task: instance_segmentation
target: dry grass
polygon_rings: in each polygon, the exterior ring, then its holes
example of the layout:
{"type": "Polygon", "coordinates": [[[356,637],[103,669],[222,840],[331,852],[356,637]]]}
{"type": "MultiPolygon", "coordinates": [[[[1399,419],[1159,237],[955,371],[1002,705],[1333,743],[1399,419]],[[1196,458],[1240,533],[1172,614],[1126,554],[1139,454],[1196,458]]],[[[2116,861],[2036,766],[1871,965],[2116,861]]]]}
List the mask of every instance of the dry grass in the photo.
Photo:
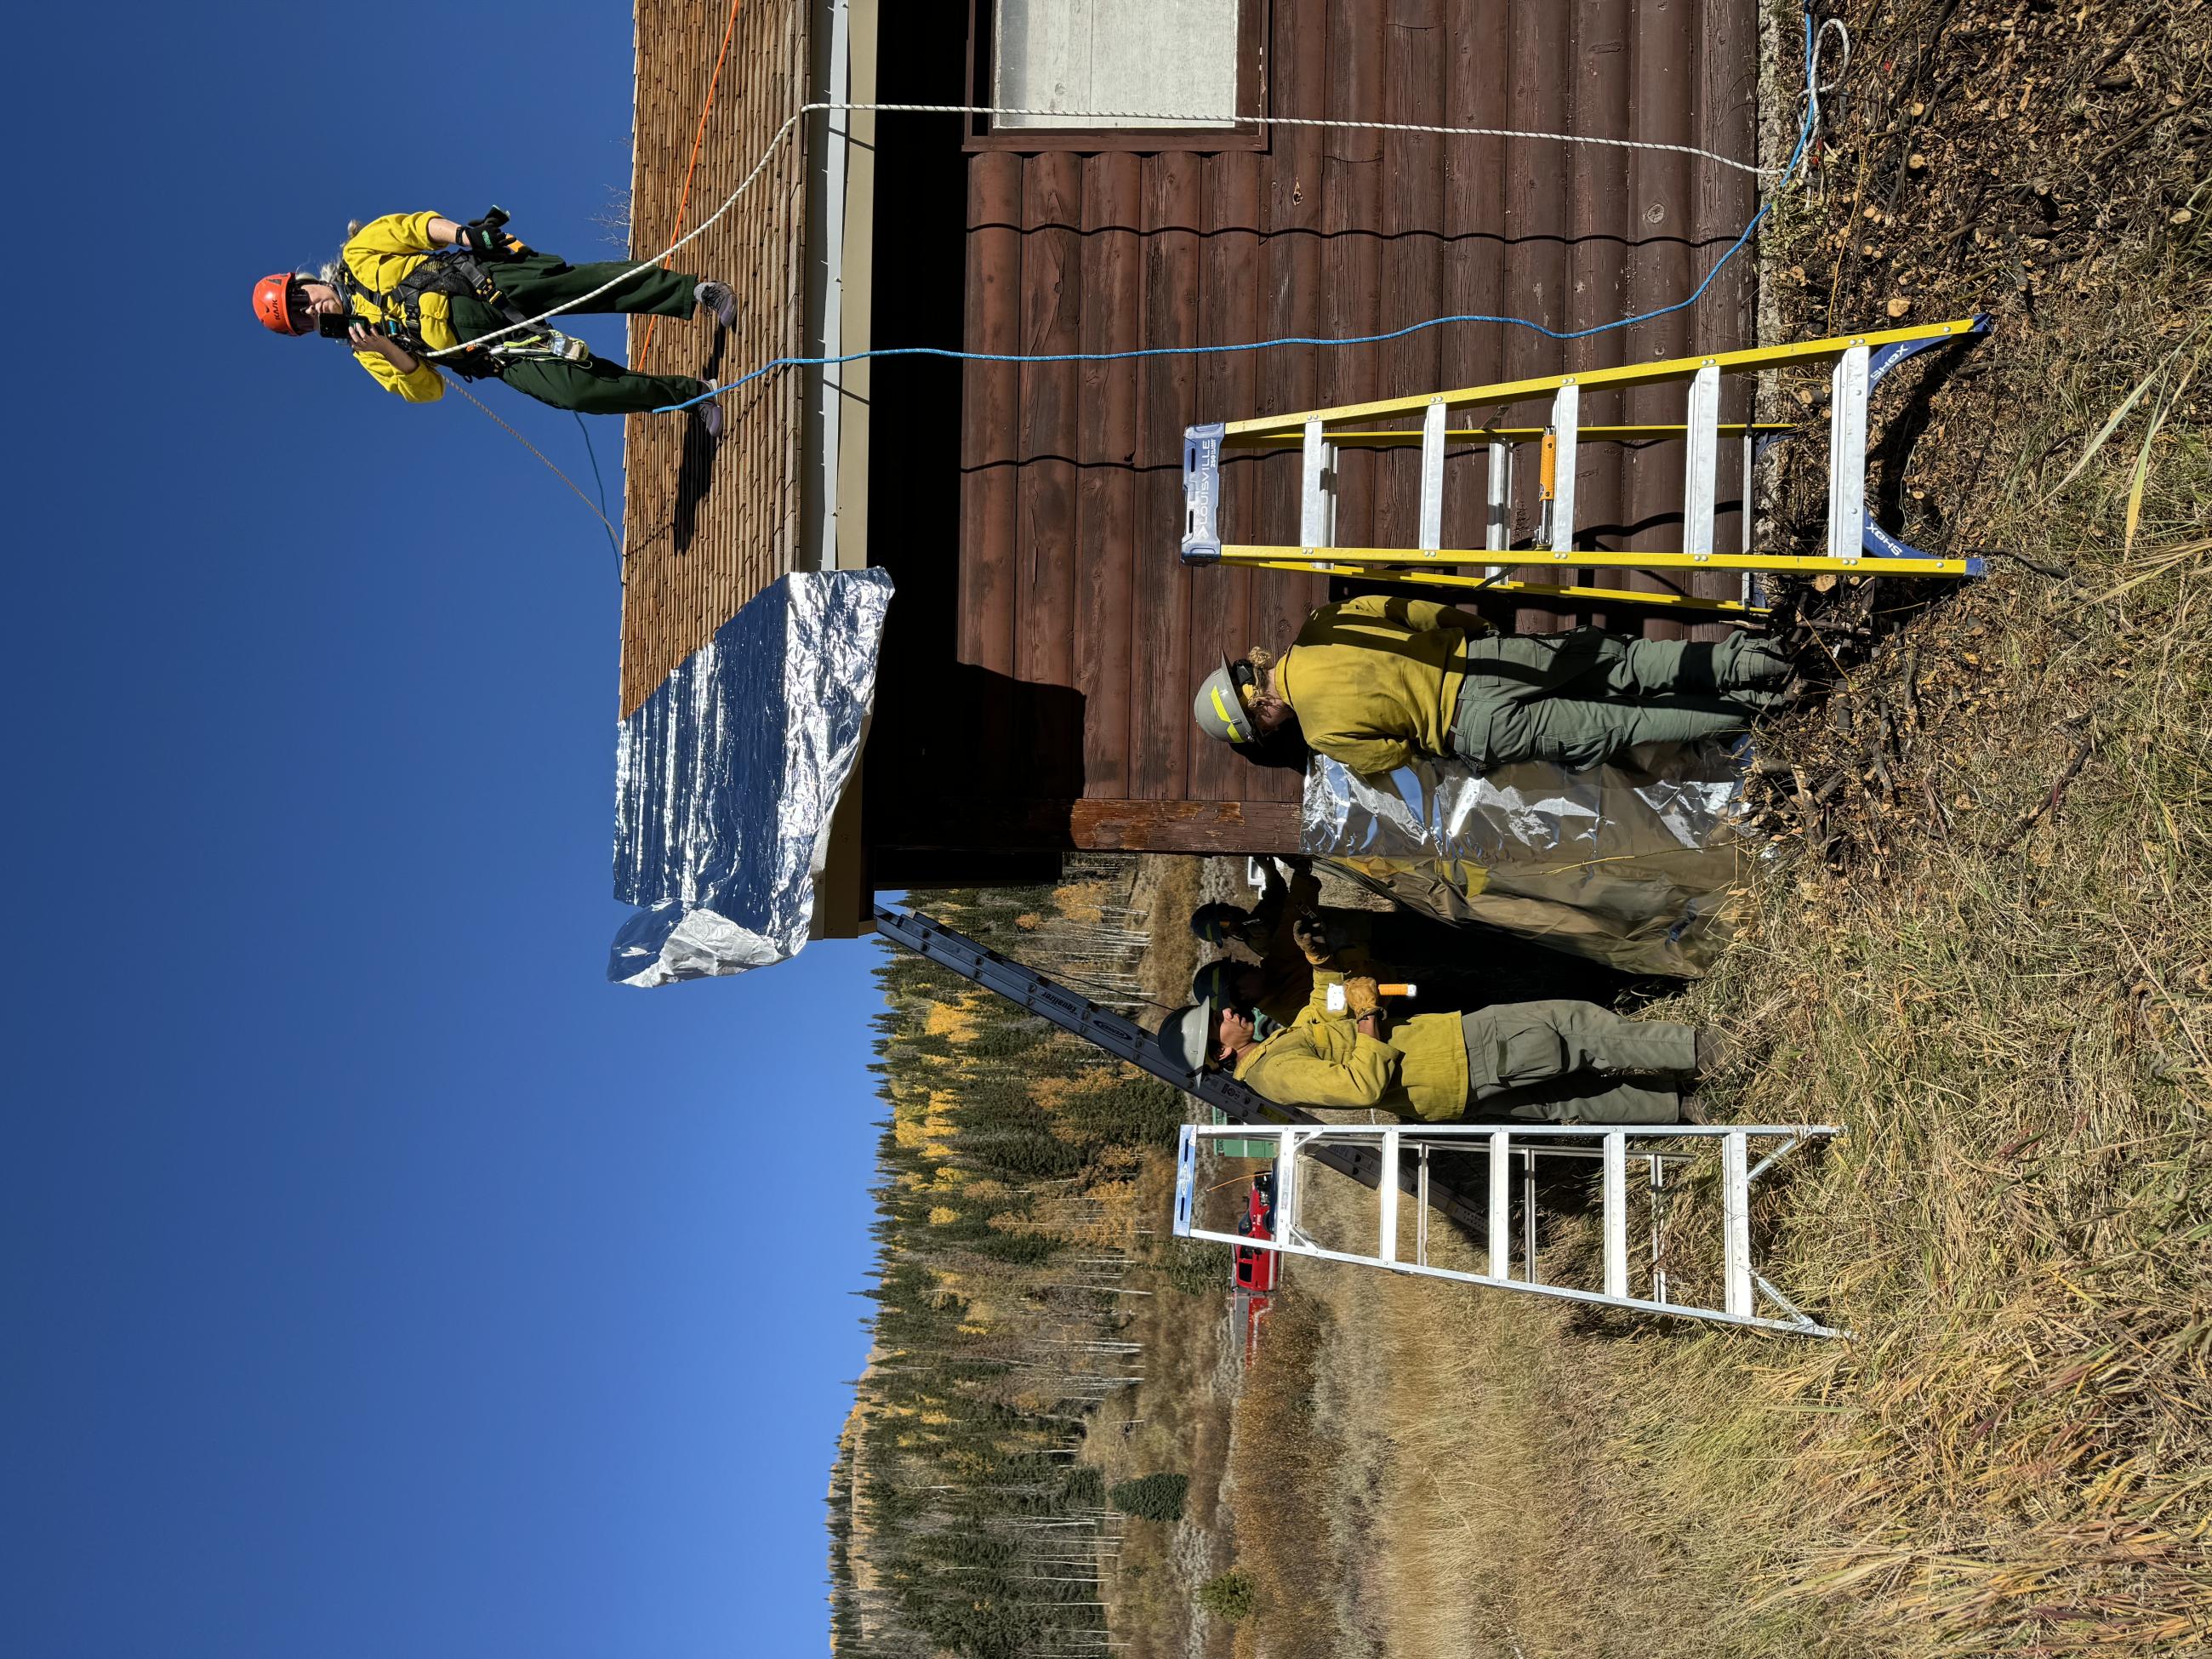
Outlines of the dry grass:
{"type": "MultiPolygon", "coordinates": [[[[1139,974],[1146,994],[1160,1011],[1181,1006],[1188,1000],[1190,983],[1200,954],[1200,943],[1187,927],[1189,915],[1203,901],[1201,884],[1207,860],[1197,856],[1174,854],[1139,854],[1132,908],[1144,910],[1149,918],[1151,941],[1139,974]]],[[[1158,1024],[1157,1015],[1142,1022],[1149,1027],[1158,1024]]]]}
{"type": "MultiPolygon", "coordinates": [[[[1185,1474],[1190,1481],[1182,1522],[1167,1524],[1131,1520],[1121,1526],[1119,1556],[1102,1564],[1103,1594],[1116,1637],[1129,1639],[1128,1659],[1188,1659],[1229,1653],[1230,1632],[1202,1628],[1193,1601],[1199,1584],[1226,1568],[1234,1534],[1224,1497],[1229,1454],[1228,1402],[1219,1386],[1227,1356],[1226,1279],[1201,1290],[1177,1289],[1164,1272],[1142,1272],[1129,1282],[1152,1293],[1136,1300],[1139,1312],[1125,1336],[1142,1344],[1144,1381],[1111,1398],[1092,1416],[1080,1461],[1098,1468],[1108,1486],[1163,1469],[1185,1474]]],[[[1139,1213],[1155,1218],[1169,1213],[1175,1183],[1172,1156],[1147,1154],[1136,1182],[1139,1213]]],[[[1158,1251],[1175,1248],[1156,1237],[1158,1251]]]]}
{"type": "MultiPolygon", "coordinates": [[[[1440,1659],[1885,1659],[1922,1655],[2167,1656],[2212,1648],[2212,452],[2200,413],[2212,275],[2195,240],[2169,228],[2129,243],[2117,209],[2077,265],[2037,265],[1986,343],[1940,385],[1920,443],[1898,453],[1908,539],[2012,551],[1988,580],[1928,605],[1892,590],[1829,596],[1870,630],[1831,702],[1765,737],[1768,757],[1828,790],[1817,807],[1777,802],[1775,858],[1750,883],[1738,945],[1666,1014],[1719,1023],[1736,1037],[1732,1068],[1711,1091],[1718,1117],[1839,1122],[1850,1138],[1802,1164],[1759,1217],[1789,1289],[1856,1339],[1822,1344],[1660,1325],[1348,1270],[1304,1269],[1291,1291],[1322,1310],[1292,1430],[1325,1427],[1329,1455],[1285,1451],[1303,1490],[1305,1626],[1326,1634],[1307,1650],[1440,1659]]],[[[1852,246],[1852,268],[1805,263],[1844,310],[1876,315],[1887,270],[1852,246]]],[[[1984,300],[1931,256],[1913,269],[1919,316],[1958,315],[1984,300]]],[[[1969,0],[1976,52],[1996,52],[1997,4],[1969,0]]],[[[1240,1565],[1255,1570],[1254,1503],[1239,1479],[1240,1565]]],[[[2189,162],[2177,121],[2154,132],[2160,167],[2189,162]]],[[[1297,1632],[1264,1620],[1249,1650],[1276,1655],[1297,1632]]],[[[1903,210],[1882,225],[1891,260],[1916,233],[1903,210]]],[[[2021,33],[2075,15],[2014,7],[2021,33]]],[[[1256,1401],[1247,1396],[1231,1463],[1243,1468],[1256,1401]]],[[[1966,261],[1996,259],[2011,243],[1973,235],[1966,261]]],[[[1553,1246],[1563,1265],[1590,1247],[1571,1228],[1553,1246]]],[[[2002,226],[1965,199],[1960,222],[2002,226]]],[[[1974,97],[1998,89],[1969,61],[1974,97]]]]}
{"type": "Polygon", "coordinates": [[[1846,776],[1809,837],[1793,826],[1747,896],[1741,942],[1673,1011],[1735,1032],[1737,1058],[1712,1095],[1719,1116],[1840,1122],[1850,1137],[1802,1169],[1761,1218],[1792,1286],[1858,1339],[1831,1345],[1655,1328],[1431,1285],[1386,1284],[1346,1340],[1379,1346],[1386,1382],[1367,1401],[1394,1445],[1376,1549],[1394,1655],[1646,1656],[2174,1655],[2212,1646],[2212,1283],[2203,1256],[2212,1226],[2212,568],[2201,552],[2212,451],[2185,394],[2145,446],[2158,398],[2145,396],[2079,476],[2056,488],[2106,417],[2173,344],[2146,292],[2133,308],[2077,313],[2008,339],[1987,374],[1954,386],[1952,419],[2002,422],[2004,450],[2044,459],[1951,484],[1990,540],[2064,570],[2051,580],[2015,566],[1889,629],[1828,708],[1769,738],[1771,758],[1846,776]]]}
{"type": "Polygon", "coordinates": [[[1330,1534],[1326,1498],[1342,1448],[1316,1419],[1316,1362],[1326,1341],[1327,1317],[1311,1297],[1286,1296],[1269,1316],[1262,1349],[1237,1402],[1231,1465],[1238,1525],[1237,1566],[1254,1581],[1258,1605],[1252,1621],[1255,1645],[1270,1659],[1322,1659],[1342,1651],[1333,1592],[1342,1580],[1330,1534]]]}

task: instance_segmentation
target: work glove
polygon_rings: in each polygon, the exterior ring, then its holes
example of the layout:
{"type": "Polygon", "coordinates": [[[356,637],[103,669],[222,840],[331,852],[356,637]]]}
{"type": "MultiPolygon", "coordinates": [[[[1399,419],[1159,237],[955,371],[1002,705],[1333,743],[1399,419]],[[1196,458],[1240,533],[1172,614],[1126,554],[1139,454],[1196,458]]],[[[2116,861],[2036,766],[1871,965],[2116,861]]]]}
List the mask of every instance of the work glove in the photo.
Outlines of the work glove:
{"type": "Polygon", "coordinates": [[[1377,981],[1372,977],[1358,975],[1348,977],[1343,981],[1346,1012],[1356,1020],[1367,1015],[1381,1013],[1382,1006],[1377,981]]]}
{"type": "Polygon", "coordinates": [[[1325,926],[1318,917],[1303,915],[1292,921],[1292,938],[1304,958],[1314,967],[1324,967],[1333,960],[1333,949],[1327,937],[1325,926]]]}

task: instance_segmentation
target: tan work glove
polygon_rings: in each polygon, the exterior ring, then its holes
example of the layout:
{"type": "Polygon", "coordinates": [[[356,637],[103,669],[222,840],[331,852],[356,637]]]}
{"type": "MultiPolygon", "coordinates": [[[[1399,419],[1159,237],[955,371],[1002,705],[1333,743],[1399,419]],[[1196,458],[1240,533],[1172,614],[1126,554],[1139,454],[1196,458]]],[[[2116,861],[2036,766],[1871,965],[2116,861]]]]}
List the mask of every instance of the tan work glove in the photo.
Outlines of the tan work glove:
{"type": "Polygon", "coordinates": [[[1314,967],[1326,967],[1333,959],[1333,950],[1328,939],[1324,925],[1318,917],[1302,915],[1293,920],[1292,936],[1304,958],[1314,967]]]}
{"type": "Polygon", "coordinates": [[[1367,1015],[1381,1013],[1382,1007],[1377,982],[1373,977],[1358,975],[1348,977],[1343,981],[1346,1012],[1356,1020],[1367,1015]]]}

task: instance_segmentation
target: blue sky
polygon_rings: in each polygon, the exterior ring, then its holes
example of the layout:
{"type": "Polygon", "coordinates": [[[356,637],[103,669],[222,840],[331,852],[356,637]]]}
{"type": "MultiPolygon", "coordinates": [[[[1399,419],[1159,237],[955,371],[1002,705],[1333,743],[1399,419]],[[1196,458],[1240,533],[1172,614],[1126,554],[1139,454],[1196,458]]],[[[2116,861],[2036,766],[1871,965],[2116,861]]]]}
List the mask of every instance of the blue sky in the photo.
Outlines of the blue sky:
{"type": "MultiPolygon", "coordinates": [[[[10,1073],[0,1219],[1,1400],[0,1650],[27,1656],[684,1655],[818,1651],[826,1642],[821,1497],[857,1370],[875,1102],[866,1070],[874,945],[824,945],[769,973],[649,993],[607,985],[618,584],[601,527],[533,459],[461,399],[413,409],[380,392],[333,347],[265,335],[248,313],[252,278],[331,250],[349,216],[505,204],[527,240],[577,258],[614,257],[593,219],[629,179],[631,20],[627,8],[451,6],[410,17],[278,9],[34,10],[19,27],[14,110],[24,246],[12,280],[15,516],[5,658],[20,727],[7,829],[10,1073]]],[[[494,386],[481,394],[589,489],[575,422],[494,386]]],[[[620,424],[593,425],[611,499],[619,503],[620,424]]]]}

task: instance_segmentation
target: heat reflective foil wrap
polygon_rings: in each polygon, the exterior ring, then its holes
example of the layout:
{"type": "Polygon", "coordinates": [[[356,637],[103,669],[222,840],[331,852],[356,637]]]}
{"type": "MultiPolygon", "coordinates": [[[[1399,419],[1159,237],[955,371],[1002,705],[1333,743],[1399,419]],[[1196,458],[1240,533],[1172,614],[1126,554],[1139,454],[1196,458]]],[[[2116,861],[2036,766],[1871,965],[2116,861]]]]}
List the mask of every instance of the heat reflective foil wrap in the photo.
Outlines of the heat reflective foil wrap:
{"type": "Polygon", "coordinates": [[[1459,764],[1425,761],[1386,774],[1359,775],[1321,756],[1309,768],[1302,812],[1302,850],[1328,857],[1375,890],[1444,921],[1477,921],[1634,972],[1698,975],[1727,937],[1728,898],[1753,846],[1744,838],[1742,788],[1749,739],[1638,750],[1621,763],[1576,773],[1541,762],[1498,768],[1484,775],[1459,764]]]}
{"type": "Polygon", "coordinates": [[[858,760],[874,690],[879,642],[893,585],[888,572],[872,570],[790,574],[752,599],[623,723],[618,735],[614,881],[616,897],[640,908],[614,939],[609,978],[639,987],[738,972],[796,955],[809,939],[814,878],[823,866],[833,813],[858,760]]]}

